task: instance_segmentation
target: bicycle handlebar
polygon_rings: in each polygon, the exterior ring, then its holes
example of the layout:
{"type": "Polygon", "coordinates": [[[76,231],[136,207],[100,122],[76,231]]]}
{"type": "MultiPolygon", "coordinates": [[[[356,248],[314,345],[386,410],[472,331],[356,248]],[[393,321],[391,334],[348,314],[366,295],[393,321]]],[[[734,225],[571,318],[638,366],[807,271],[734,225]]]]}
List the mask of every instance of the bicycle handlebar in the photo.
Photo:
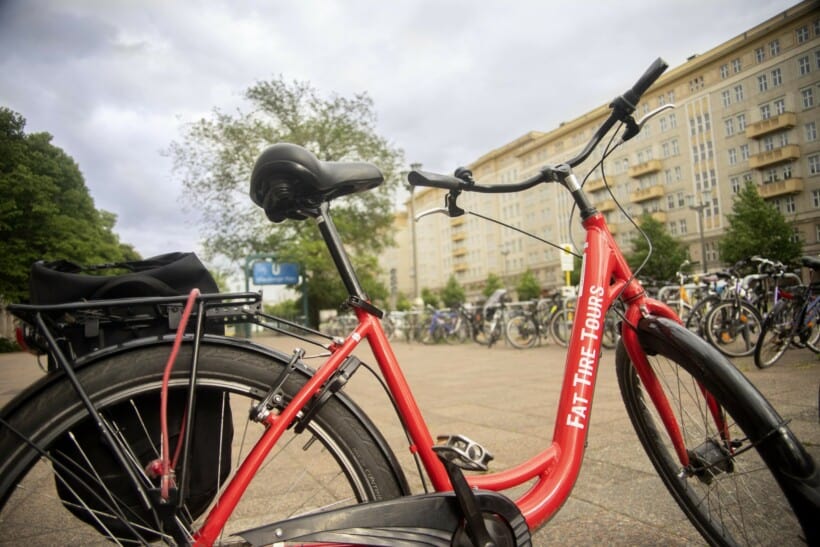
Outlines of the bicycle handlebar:
{"type": "MultiPolygon", "coordinates": [[[[612,110],[611,114],[598,129],[582,151],[575,157],[565,162],[571,168],[583,163],[616,122],[621,121],[626,122],[629,135],[625,135],[623,140],[627,140],[639,132],[640,128],[631,116],[641,96],[660,76],[669,66],[661,57],[654,61],[633,86],[622,95],[615,98],[609,106],[612,110]]],[[[433,187],[453,191],[468,191],[484,193],[511,193],[525,190],[543,182],[556,180],[550,176],[553,171],[552,167],[545,167],[538,175],[517,183],[489,185],[480,185],[475,183],[469,170],[460,167],[455,172],[456,176],[413,170],[408,175],[408,181],[411,186],[433,187]]]]}

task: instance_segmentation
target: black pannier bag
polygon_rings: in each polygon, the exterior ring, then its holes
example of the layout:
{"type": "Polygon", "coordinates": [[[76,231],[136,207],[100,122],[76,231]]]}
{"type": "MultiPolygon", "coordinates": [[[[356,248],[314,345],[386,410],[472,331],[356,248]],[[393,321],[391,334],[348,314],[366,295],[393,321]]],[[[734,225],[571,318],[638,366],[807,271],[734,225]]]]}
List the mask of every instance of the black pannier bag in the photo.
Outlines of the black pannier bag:
{"type": "MultiPolygon", "coordinates": [[[[197,287],[203,294],[220,292],[216,282],[195,254],[175,252],[139,261],[83,267],[67,261],[37,262],[32,266],[30,282],[30,300],[32,304],[44,305],[96,300],[184,295],[197,287]],[[85,272],[98,272],[124,269],[128,272],[115,275],[93,275],[85,272]]],[[[103,441],[95,423],[87,419],[72,429],[73,439],[67,436],[56,441],[51,451],[56,464],[72,471],[67,481],[55,477],[58,492],[65,507],[82,520],[107,534],[99,521],[100,516],[108,513],[104,500],[109,499],[106,490],[116,493],[118,499],[147,523],[153,516],[142,509],[136,493],[123,470],[103,441]],[[100,473],[104,486],[87,479],[88,473],[76,468],[87,456],[100,473]],[[83,455],[77,454],[77,442],[82,447],[83,455]],[[90,508],[96,515],[90,514],[84,507],[90,508]]],[[[210,505],[220,485],[230,474],[233,424],[228,396],[216,391],[198,391],[189,459],[190,483],[185,502],[192,519],[196,518],[210,505]]],[[[92,313],[67,313],[56,323],[54,336],[69,359],[76,359],[92,351],[138,338],[176,333],[178,314],[169,313],[166,307],[134,302],[109,308],[97,316],[92,313]]],[[[141,396],[104,411],[105,416],[127,440],[140,464],[144,466],[155,458],[160,439],[159,393],[141,396]]],[[[185,414],[187,389],[169,392],[168,420],[170,447],[174,450],[185,414]]],[[[129,538],[131,533],[114,519],[102,518],[102,524],[120,538],[129,538]]],[[[224,334],[224,325],[206,323],[205,331],[214,334],[224,334]]],[[[195,322],[190,320],[186,332],[194,332],[195,322]]],[[[49,368],[54,370],[55,366],[49,356],[49,368]]]]}
{"type": "MultiPolygon", "coordinates": [[[[202,293],[216,293],[220,291],[212,276],[194,253],[173,252],[138,261],[88,266],[81,266],[68,261],[37,262],[32,266],[30,280],[30,303],[38,305],[64,304],[72,302],[141,297],[186,295],[195,287],[202,293]],[[93,275],[85,272],[101,272],[127,269],[127,273],[112,275],[93,275]]],[[[94,318],[87,316],[67,316],[69,320],[60,322],[57,337],[63,352],[72,360],[96,350],[138,338],[176,333],[178,314],[167,314],[167,309],[145,304],[133,303],[116,309],[116,314],[94,318]]],[[[206,325],[206,332],[213,334],[224,334],[224,326],[217,324],[206,325]]],[[[195,325],[191,320],[186,330],[193,333],[195,325]]],[[[55,366],[49,358],[49,369],[55,366]]]]}

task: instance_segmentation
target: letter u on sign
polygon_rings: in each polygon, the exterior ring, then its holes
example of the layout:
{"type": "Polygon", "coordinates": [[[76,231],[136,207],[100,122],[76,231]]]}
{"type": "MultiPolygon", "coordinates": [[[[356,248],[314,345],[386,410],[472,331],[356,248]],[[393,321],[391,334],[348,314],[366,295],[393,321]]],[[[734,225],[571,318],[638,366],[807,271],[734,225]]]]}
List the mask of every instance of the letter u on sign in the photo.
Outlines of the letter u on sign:
{"type": "Polygon", "coordinates": [[[297,284],[299,281],[299,265],[295,263],[277,263],[265,261],[261,261],[253,264],[253,284],[258,285],[289,284],[297,284]]]}

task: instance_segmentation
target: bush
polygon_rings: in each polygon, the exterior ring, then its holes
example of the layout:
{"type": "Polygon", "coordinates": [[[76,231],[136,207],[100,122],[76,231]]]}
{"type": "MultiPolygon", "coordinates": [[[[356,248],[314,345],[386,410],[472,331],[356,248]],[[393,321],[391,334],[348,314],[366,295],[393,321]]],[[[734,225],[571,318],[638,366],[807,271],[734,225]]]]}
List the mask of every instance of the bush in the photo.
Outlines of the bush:
{"type": "Polygon", "coordinates": [[[0,337],[0,353],[8,353],[21,351],[23,349],[14,341],[6,338],[0,337]]]}

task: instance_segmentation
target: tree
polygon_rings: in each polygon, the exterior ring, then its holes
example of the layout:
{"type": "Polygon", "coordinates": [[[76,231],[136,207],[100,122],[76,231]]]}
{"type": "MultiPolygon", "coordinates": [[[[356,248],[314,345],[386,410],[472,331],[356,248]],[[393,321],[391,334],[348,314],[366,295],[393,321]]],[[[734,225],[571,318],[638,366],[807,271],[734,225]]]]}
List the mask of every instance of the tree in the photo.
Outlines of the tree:
{"type": "Polygon", "coordinates": [[[722,260],[730,265],[756,255],[787,263],[792,262],[802,254],[802,244],[794,235],[793,228],[780,212],[761,197],[753,183],[747,183],[737,194],[733,203],[732,212],[727,215],[729,226],[718,245],[722,260]]]}
{"type": "Polygon", "coordinates": [[[440,296],[443,302],[444,306],[452,308],[464,303],[465,299],[465,292],[462,286],[458,282],[454,275],[451,275],[441,292],[440,296]]]}
{"type": "Polygon", "coordinates": [[[487,278],[485,286],[482,292],[485,297],[488,297],[494,293],[498,289],[503,288],[503,284],[500,278],[494,273],[490,273],[487,278]]]}
{"type": "Polygon", "coordinates": [[[238,265],[251,253],[275,253],[277,260],[299,263],[307,276],[308,298],[312,324],[318,324],[318,309],[339,307],[347,295],[313,222],[288,221],[273,225],[248,196],[250,174],[256,158],[265,147],[280,141],[304,146],[323,161],[369,161],[379,166],[387,181],[376,190],[351,195],[333,202],[333,217],[364,288],[373,299],[386,297],[387,291],[378,280],[378,253],[391,241],[392,214],[391,199],[398,182],[403,163],[402,152],[376,134],[373,101],[365,93],[349,98],[335,96],[325,100],[308,83],[287,83],[281,77],[253,84],[244,94],[249,106],[247,112],[225,113],[215,108],[211,116],[184,127],[181,141],[172,143],[169,152],[174,161],[175,172],[180,176],[194,207],[200,212],[207,256],[223,255],[238,265]]]}
{"type": "Polygon", "coordinates": [[[634,271],[646,260],[650,250],[650,241],[652,251],[651,255],[639,274],[661,280],[673,279],[681,264],[688,259],[688,250],[684,244],[670,235],[662,223],[656,220],[648,213],[644,213],[637,222],[646,237],[639,233],[632,241],[632,251],[627,257],[628,264],[634,271]]]}
{"type": "Polygon", "coordinates": [[[32,263],[38,260],[64,259],[83,264],[103,263],[140,259],[139,254],[129,245],[122,244],[113,230],[116,220],[114,213],[96,209],[77,163],[61,149],[51,144],[52,136],[47,133],[25,134],[25,119],[19,114],[5,107],[0,107],[0,237],[0,302],[15,302],[27,299],[29,270],[32,263]]]}
{"type": "Polygon", "coordinates": [[[439,308],[439,297],[437,293],[433,290],[425,287],[421,289],[421,298],[425,306],[431,306],[434,308],[439,308]]]}
{"type": "Polygon", "coordinates": [[[531,270],[527,269],[519,280],[516,289],[519,301],[520,301],[537,299],[540,295],[541,291],[541,287],[537,279],[531,270]]]}

